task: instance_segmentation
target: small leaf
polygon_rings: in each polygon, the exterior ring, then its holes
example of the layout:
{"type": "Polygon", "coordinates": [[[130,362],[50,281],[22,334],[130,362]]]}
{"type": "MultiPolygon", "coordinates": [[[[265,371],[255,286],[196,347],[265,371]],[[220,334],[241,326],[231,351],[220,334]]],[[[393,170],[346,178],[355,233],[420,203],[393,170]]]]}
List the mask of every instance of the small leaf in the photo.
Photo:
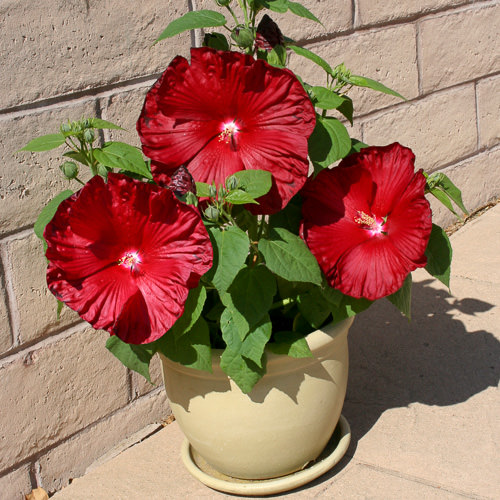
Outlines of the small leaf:
{"type": "Polygon", "coordinates": [[[206,183],[200,182],[196,182],[196,193],[198,197],[210,197],[210,193],[209,189],[210,185],[206,183]]]}
{"type": "Polygon", "coordinates": [[[266,56],[266,60],[271,66],[279,68],[284,68],[286,65],[287,54],[285,46],[280,45],[275,45],[270,52],[265,52],[266,56]]]}
{"type": "Polygon", "coordinates": [[[271,10],[272,11],[279,13],[286,13],[289,7],[289,0],[258,0],[258,3],[262,6],[271,10]]]}
{"type": "Polygon", "coordinates": [[[311,88],[314,95],[315,99],[314,105],[322,109],[335,109],[342,105],[345,99],[341,96],[335,92],[324,87],[319,86],[315,86],[311,88]]]}
{"type": "Polygon", "coordinates": [[[65,190],[52,199],[42,210],[39,215],[34,225],[34,231],[36,236],[45,242],[43,235],[44,230],[47,224],[51,221],[55,214],[59,206],[64,200],[73,195],[73,191],[69,190],[65,190]]]}
{"type": "Polygon", "coordinates": [[[296,332],[282,331],[284,332],[276,332],[274,336],[274,341],[268,344],[268,349],[276,354],[287,355],[296,358],[302,358],[313,357],[313,355],[304,336],[296,332]]]}
{"type": "Polygon", "coordinates": [[[302,47],[296,46],[292,44],[287,44],[287,47],[297,54],[310,60],[318,65],[324,69],[330,76],[335,76],[331,67],[326,61],[319,56],[315,54],[311,51],[302,47]]]}
{"type": "Polygon", "coordinates": [[[112,168],[118,168],[122,170],[140,175],[148,179],[153,179],[152,175],[148,168],[147,164],[143,158],[141,151],[137,148],[122,142],[108,142],[101,148],[97,148],[93,150],[94,157],[104,166],[112,168]]]}
{"type": "Polygon", "coordinates": [[[97,118],[91,118],[90,121],[92,127],[98,129],[105,129],[122,130],[126,130],[121,127],[109,121],[97,118]]]}
{"type": "Polygon", "coordinates": [[[400,310],[402,314],[406,316],[409,319],[411,319],[411,300],[412,278],[411,273],[409,273],[406,278],[402,286],[399,290],[392,294],[386,297],[388,300],[400,310]]]}
{"type": "Polygon", "coordinates": [[[139,345],[129,344],[124,342],[116,336],[110,336],[106,343],[106,348],[128,368],[138,373],[146,378],[151,384],[151,380],[149,370],[149,365],[154,352],[147,344],[139,345]]]}
{"type": "Polygon", "coordinates": [[[434,196],[437,199],[450,211],[457,217],[459,217],[458,213],[455,211],[451,201],[447,194],[438,188],[434,187],[429,189],[430,194],[434,196]]]}
{"type": "Polygon", "coordinates": [[[461,209],[463,213],[468,214],[468,212],[463,203],[461,190],[443,173],[439,173],[437,177],[437,182],[436,186],[446,193],[451,200],[455,202],[457,206],[461,209]]]}
{"type": "Polygon", "coordinates": [[[369,88],[373,90],[397,97],[401,99],[406,100],[402,95],[379,82],[369,78],[356,75],[349,75],[348,82],[356,86],[369,88]]]}
{"type": "Polygon", "coordinates": [[[328,117],[322,117],[318,114],[315,128],[309,139],[309,155],[316,171],[323,169],[328,167],[336,161],[345,157],[351,151],[351,140],[348,132],[344,125],[336,118],[328,117]]]}
{"type": "Polygon", "coordinates": [[[167,38],[172,37],[185,31],[202,28],[222,26],[226,24],[226,18],[221,14],[215,11],[209,10],[201,10],[197,11],[188,12],[181,17],[171,22],[158,38],[155,42],[156,43],[167,38]]]}
{"type": "Polygon", "coordinates": [[[250,203],[253,204],[259,204],[251,195],[242,190],[238,189],[231,192],[226,196],[225,200],[229,203],[236,205],[242,205],[250,203]]]}
{"type": "Polygon", "coordinates": [[[289,1],[288,3],[288,7],[291,12],[298,16],[312,20],[320,24],[322,24],[320,20],[305,7],[299,3],[297,2],[289,1]]]}
{"type": "Polygon", "coordinates": [[[205,278],[213,284],[221,294],[226,291],[244,265],[249,252],[249,240],[247,234],[239,228],[235,226],[230,226],[223,230],[218,227],[213,227],[208,230],[213,244],[214,254],[214,262],[211,270],[206,273],[205,278]]]}
{"type": "Polygon", "coordinates": [[[450,282],[450,272],[452,257],[452,248],[448,237],[442,228],[434,224],[432,226],[432,230],[425,254],[427,258],[427,264],[425,268],[429,273],[440,281],[449,288],[450,282]]]}
{"type": "Polygon", "coordinates": [[[354,112],[352,99],[346,96],[342,96],[344,100],[344,101],[337,109],[337,111],[341,113],[346,119],[348,119],[351,125],[353,124],[353,112],[354,112]]]}
{"type": "Polygon", "coordinates": [[[265,258],[266,266],[273,272],[279,276],[289,281],[309,282],[317,284],[321,284],[321,272],[317,261],[308,248],[304,241],[299,237],[282,228],[276,228],[271,230],[268,239],[262,238],[259,242],[258,248],[265,258]]]}
{"type": "Polygon", "coordinates": [[[196,369],[212,372],[210,338],[208,325],[201,316],[188,332],[179,337],[172,335],[168,332],[162,337],[161,342],[157,345],[158,351],[170,359],[183,365],[196,369]]]}
{"type": "Polygon", "coordinates": [[[360,152],[363,148],[369,147],[368,145],[356,139],[351,139],[351,149],[349,153],[349,155],[351,154],[360,152]]]}
{"type": "Polygon", "coordinates": [[[64,157],[72,158],[71,159],[88,166],[90,164],[89,163],[86,157],[82,153],[74,151],[68,151],[63,154],[64,157]]]}
{"type": "Polygon", "coordinates": [[[272,185],[272,177],[270,172],[264,170],[250,169],[236,172],[234,175],[239,181],[239,187],[253,198],[256,199],[268,193],[272,185]]]}
{"type": "Polygon", "coordinates": [[[30,141],[26,146],[19,150],[20,151],[40,152],[55,149],[65,143],[65,136],[61,133],[54,134],[50,134],[41,136],[30,141]]]}
{"type": "Polygon", "coordinates": [[[223,34],[214,32],[212,33],[205,33],[204,37],[203,46],[209,47],[218,50],[229,51],[229,44],[227,38],[223,34]]]}

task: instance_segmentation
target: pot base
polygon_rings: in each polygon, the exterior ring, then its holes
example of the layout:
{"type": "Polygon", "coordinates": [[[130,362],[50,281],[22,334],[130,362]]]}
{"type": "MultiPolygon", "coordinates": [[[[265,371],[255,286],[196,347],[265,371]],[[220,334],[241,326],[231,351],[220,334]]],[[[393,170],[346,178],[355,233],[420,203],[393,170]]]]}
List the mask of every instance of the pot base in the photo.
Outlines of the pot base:
{"type": "Polygon", "coordinates": [[[181,449],[181,457],[186,468],[195,478],[211,488],[228,493],[252,496],[269,495],[291,490],[312,481],[326,472],[339,462],[346,452],[350,443],[351,435],[350,426],[342,414],[336,428],[325,448],[318,458],[300,471],[276,478],[260,480],[252,480],[232,478],[217,471],[192,449],[186,438],[181,449]]]}

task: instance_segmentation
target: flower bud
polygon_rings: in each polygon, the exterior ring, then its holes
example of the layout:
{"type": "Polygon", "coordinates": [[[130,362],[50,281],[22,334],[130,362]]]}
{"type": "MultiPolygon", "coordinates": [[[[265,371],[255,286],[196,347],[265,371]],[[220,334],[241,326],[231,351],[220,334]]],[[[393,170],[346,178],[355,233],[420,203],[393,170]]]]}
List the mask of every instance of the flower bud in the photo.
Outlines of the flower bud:
{"type": "Polygon", "coordinates": [[[60,165],[60,168],[65,177],[69,180],[74,179],[77,177],[79,169],[76,163],[72,161],[67,161],[60,165]]]}
{"type": "Polygon", "coordinates": [[[65,123],[61,124],[60,129],[61,133],[67,136],[71,134],[72,130],[71,124],[68,122],[69,123],[65,123]]]}
{"type": "Polygon", "coordinates": [[[219,6],[224,7],[228,6],[230,4],[232,0],[216,0],[216,4],[219,6]]]}
{"type": "Polygon", "coordinates": [[[91,143],[95,140],[95,135],[94,130],[88,128],[84,130],[83,137],[86,142],[90,144],[91,143]]]}
{"type": "Polygon", "coordinates": [[[226,179],[226,186],[229,191],[231,191],[237,189],[239,183],[238,182],[238,178],[233,175],[226,179]]]}
{"type": "Polygon", "coordinates": [[[217,221],[219,216],[219,210],[215,207],[211,205],[210,205],[205,209],[204,213],[207,219],[211,221],[217,221]]]}
{"type": "Polygon", "coordinates": [[[217,196],[217,189],[215,185],[211,184],[209,187],[209,197],[212,198],[216,198],[217,196]]]}
{"type": "Polygon", "coordinates": [[[244,49],[252,47],[254,42],[254,33],[252,29],[244,27],[240,28],[236,27],[232,32],[231,36],[240,48],[244,49]]]}

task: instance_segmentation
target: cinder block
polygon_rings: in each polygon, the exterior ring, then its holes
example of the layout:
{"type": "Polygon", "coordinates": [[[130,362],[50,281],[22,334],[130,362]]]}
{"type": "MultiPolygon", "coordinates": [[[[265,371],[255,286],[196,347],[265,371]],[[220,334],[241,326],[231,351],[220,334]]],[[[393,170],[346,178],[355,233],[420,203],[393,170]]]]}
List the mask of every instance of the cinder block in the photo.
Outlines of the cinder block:
{"type": "Polygon", "coordinates": [[[468,0],[400,0],[396,1],[378,0],[358,0],[358,10],[357,25],[361,26],[374,24],[406,18],[435,11],[443,8],[456,6],[468,3],[468,0]]]}
{"type": "Polygon", "coordinates": [[[17,469],[10,473],[0,477],[0,490],[1,498],[7,500],[23,500],[27,494],[32,491],[32,487],[29,474],[29,464],[27,464],[18,469],[17,469]]]}
{"type": "Polygon", "coordinates": [[[1,67],[11,69],[0,73],[0,86],[3,90],[0,97],[0,108],[7,108],[57,96],[155,74],[177,53],[188,53],[191,36],[187,33],[151,46],[171,20],[188,11],[187,0],[179,0],[175,2],[142,2],[139,9],[136,2],[89,0],[85,1],[45,0],[34,9],[32,5],[21,0],[11,0],[0,5],[0,41],[1,67]]]}
{"type": "MultiPolygon", "coordinates": [[[[334,39],[330,41],[311,45],[306,47],[328,61],[332,67],[342,63],[354,74],[374,79],[397,91],[408,99],[418,96],[418,74],[416,62],[416,46],[415,29],[413,25],[400,26],[355,33],[351,35],[334,39]]],[[[356,115],[362,114],[400,102],[400,99],[364,88],[353,88],[347,93],[354,101],[356,115]]],[[[326,74],[321,68],[303,57],[291,53],[290,60],[290,67],[295,71],[309,84],[326,85],[326,74]]]]}
{"type": "Polygon", "coordinates": [[[423,91],[427,93],[437,89],[450,86],[493,73],[500,70],[500,45],[498,41],[500,37],[500,3],[494,3],[484,6],[480,4],[453,14],[441,15],[423,20],[420,24],[420,53],[423,91]]]}
{"type": "Polygon", "coordinates": [[[123,92],[118,92],[101,100],[101,107],[103,115],[106,119],[121,126],[126,131],[112,130],[108,131],[110,140],[122,141],[136,146],[140,146],[140,140],[136,130],[136,123],[141,112],[146,94],[155,81],[151,81],[149,85],[130,90],[123,92]]]}
{"type": "Polygon", "coordinates": [[[368,119],[363,123],[364,141],[373,145],[381,145],[398,142],[412,149],[416,155],[416,166],[427,171],[432,171],[443,166],[451,164],[476,151],[477,141],[476,114],[474,86],[471,84],[435,94],[418,101],[404,104],[373,119],[368,119]]]}
{"type": "Polygon", "coordinates": [[[12,278],[12,286],[14,291],[19,321],[19,332],[15,333],[19,335],[21,345],[53,332],[61,330],[65,327],[77,323],[80,319],[77,313],[64,306],[61,311],[60,320],[57,319],[57,300],[47,288],[46,277],[47,262],[43,252],[42,242],[33,233],[26,238],[11,240],[6,244],[12,278]]]}
{"type": "Polygon", "coordinates": [[[125,368],[105,349],[104,344],[108,334],[88,328],[63,337],[39,344],[37,348],[17,354],[4,360],[0,366],[0,440],[2,447],[0,458],[0,470],[6,469],[61,441],[127,404],[128,392],[125,368]]]}
{"type": "Polygon", "coordinates": [[[9,317],[6,305],[7,297],[7,293],[5,289],[3,278],[4,277],[0,276],[0,355],[12,347],[12,337],[9,317]]]}
{"type": "MultiPolygon", "coordinates": [[[[471,212],[500,197],[500,177],[498,174],[500,163],[500,147],[493,150],[484,152],[464,161],[451,166],[442,171],[461,189],[465,206],[471,212]]],[[[457,221],[456,217],[450,212],[440,203],[431,196],[429,198],[433,212],[433,216],[439,225],[446,227],[457,221]]]]}
{"type": "Polygon", "coordinates": [[[51,450],[40,458],[40,473],[43,487],[51,493],[67,485],[71,479],[81,476],[91,464],[121,442],[148,425],[154,423],[159,423],[171,413],[164,391],[158,391],[153,394],[141,398],[91,427],[85,430],[51,450]]]}
{"type": "MultiPolygon", "coordinates": [[[[301,0],[300,3],[316,16],[321,22],[323,26],[314,21],[295,15],[290,12],[284,14],[266,10],[258,14],[256,21],[257,25],[264,13],[271,17],[278,25],[284,35],[297,41],[314,38],[328,34],[344,31],[352,28],[352,4],[351,0],[301,0]]],[[[224,15],[228,21],[228,26],[233,27],[235,24],[234,20],[229,12],[226,8],[217,7],[214,0],[197,0],[197,10],[208,9],[218,11],[224,15]]],[[[232,7],[240,22],[244,22],[244,18],[236,2],[233,2],[232,7]]],[[[217,31],[221,32],[221,28],[207,29],[205,31],[217,31]]]]}
{"type": "MultiPolygon", "coordinates": [[[[23,116],[0,118],[0,235],[34,223],[43,207],[57,194],[64,189],[79,189],[79,184],[65,180],[58,166],[65,160],[62,156],[63,147],[43,153],[15,152],[22,148],[32,139],[41,135],[59,132],[59,125],[68,120],[75,120],[96,115],[95,101],[90,100],[43,111],[30,113],[23,116]]],[[[89,175],[82,170],[81,177],[85,181],[89,175]]]]}
{"type": "Polygon", "coordinates": [[[500,76],[489,78],[478,82],[476,86],[478,106],[478,116],[480,147],[492,147],[500,142],[500,76]]]}

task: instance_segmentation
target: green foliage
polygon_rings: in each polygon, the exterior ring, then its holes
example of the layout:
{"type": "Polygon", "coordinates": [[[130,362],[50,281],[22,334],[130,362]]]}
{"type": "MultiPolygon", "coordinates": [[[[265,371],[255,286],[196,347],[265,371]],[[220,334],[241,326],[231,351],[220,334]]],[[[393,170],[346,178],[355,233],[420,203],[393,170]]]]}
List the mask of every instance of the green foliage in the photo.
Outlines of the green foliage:
{"type": "Polygon", "coordinates": [[[304,336],[296,332],[282,331],[280,332],[276,332],[274,336],[275,337],[274,342],[269,344],[269,349],[276,354],[285,355],[296,358],[302,358],[313,357],[313,355],[304,336]]]}
{"type": "Polygon", "coordinates": [[[148,179],[152,179],[152,175],[144,159],[140,150],[135,147],[122,142],[108,142],[101,148],[94,149],[93,154],[98,162],[107,167],[114,168],[118,168],[126,172],[132,172],[148,179]]]}
{"type": "Polygon", "coordinates": [[[54,134],[50,134],[44,135],[29,141],[27,145],[18,151],[23,151],[38,152],[47,151],[58,148],[60,146],[65,143],[66,137],[61,133],[54,134]]]}
{"type": "Polygon", "coordinates": [[[351,75],[348,79],[348,83],[360,87],[366,87],[376,91],[380,92],[397,97],[401,99],[406,100],[402,95],[379,82],[372,79],[356,75],[351,75]]]}
{"type": "Polygon", "coordinates": [[[452,201],[461,209],[464,214],[469,214],[463,203],[461,192],[445,174],[439,172],[430,175],[424,174],[427,179],[427,183],[426,190],[436,198],[456,216],[460,217],[453,208],[452,201]]]}
{"type": "Polygon", "coordinates": [[[402,287],[397,291],[391,295],[387,296],[387,299],[400,310],[402,314],[406,316],[409,320],[411,317],[411,299],[412,279],[411,272],[406,278],[404,282],[402,287]]]}
{"type": "Polygon", "coordinates": [[[333,70],[329,64],[322,58],[308,49],[301,47],[288,43],[286,46],[298,55],[310,60],[319,66],[328,74],[332,76],[334,75],[333,70]]]}
{"type": "Polygon", "coordinates": [[[425,253],[427,260],[427,264],[425,268],[429,273],[443,283],[449,288],[450,284],[450,278],[452,255],[452,248],[448,237],[442,228],[434,224],[433,224],[430,238],[425,253]]]}
{"type": "Polygon", "coordinates": [[[171,22],[164,31],[163,31],[155,42],[156,43],[167,38],[172,37],[185,31],[196,29],[222,26],[226,24],[226,18],[221,14],[215,11],[209,10],[200,10],[198,11],[194,11],[188,12],[181,17],[171,22]]]}
{"type": "Polygon", "coordinates": [[[301,4],[297,2],[293,2],[292,0],[288,1],[288,9],[293,13],[298,16],[312,20],[320,24],[322,24],[320,20],[305,7],[301,4]]]}
{"type": "Polygon", "coordinates": [[[206,33],[204,36],[203,46],[209,47],[218,50],[229,50],[229,44],[227,38],[223,34],[217,33],[206,33]]]}
{"type": "Polygon", "coordinates": [[[149,368],[150,362],[154,354],[154,351],[148,344],[140,345],[129,344],[121,340],[115,336],[110,336],[107,340],[106,347],[112,354],[128,368],[138,373],[147,379],[151,383],[149,368]]]}

